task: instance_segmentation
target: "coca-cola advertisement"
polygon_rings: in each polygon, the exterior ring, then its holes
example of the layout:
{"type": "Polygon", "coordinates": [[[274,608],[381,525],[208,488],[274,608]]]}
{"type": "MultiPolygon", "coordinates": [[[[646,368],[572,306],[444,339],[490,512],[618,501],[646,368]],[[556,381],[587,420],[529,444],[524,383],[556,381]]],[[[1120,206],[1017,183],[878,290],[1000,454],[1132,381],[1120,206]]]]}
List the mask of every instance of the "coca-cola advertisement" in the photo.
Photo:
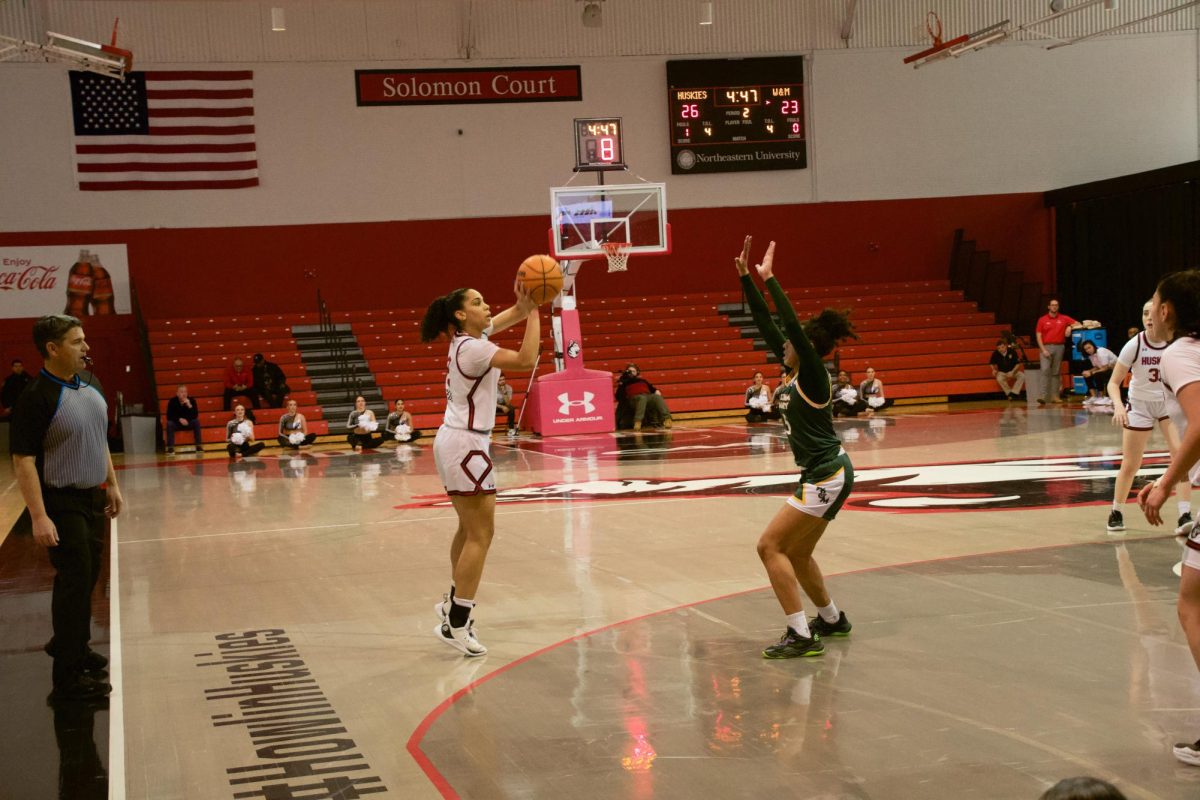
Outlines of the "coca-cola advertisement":
{"type": "Polygon", "coordinates": [[[92,316],[131,313],[127,248],[118,244],[82,244],[30,247],[0,247],[0,318],[27,318],[53,313],[64,313],[81,318],[92,316]]]}

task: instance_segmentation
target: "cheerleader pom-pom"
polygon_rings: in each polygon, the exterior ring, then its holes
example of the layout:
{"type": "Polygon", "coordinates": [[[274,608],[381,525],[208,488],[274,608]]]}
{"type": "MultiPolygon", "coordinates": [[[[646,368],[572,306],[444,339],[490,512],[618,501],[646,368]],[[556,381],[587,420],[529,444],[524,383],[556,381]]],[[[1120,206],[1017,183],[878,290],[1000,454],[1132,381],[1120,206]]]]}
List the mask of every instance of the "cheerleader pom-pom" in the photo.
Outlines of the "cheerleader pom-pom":
{"type": "Polygon", "coordinates": [[[237,427],[237,431],[241,433],[245,437],[249,437],[253,435],[253,425],[248,421],[242,421],[237,427]]]}
{"type": "Polygon", "coordinates": [[[851,388],[844,388],[838,394],[838,398],[842,401],[849,404],[853,404],[857,398],[857,391],[851,388]]]}
{"type": "Polygon", "coordinates": [[[397,426],[395,433],[396,440],[400,442],[406,442],[411,440],[411,436],[412,430],[411,426],[402,424],[397,426]]]}
{"type": "Polygon", "coordinates": [[[750,399],[749,406],[754,409],[759,410],[764,409],[767,403],[766,399],[760,396],[755,396],[750,399]]]}
{"type": "Polygon", "coordinates": [[[360,417],[358,425],[368,432],[375,432],[378,428],[378,423],[377,421],[360,417]]]}
{"type": "Polygon", "coordinates": [[[877,409],[883,406],[885,401],[883,397],[870,397],[867,401],[869,408],[877,409]]]}
{"type": "Polygon", "coordinates": [[[231,443],[235,445],[241,446],[245,443],[246,439],[245,435],[242,432],[238,431],[232,434],[230,438],[231,443]]]}
{"type": "Polygon", "coordinates": [[[298,446],[303,443],[305,437],[303,433],[297,431],[290,434],[288,437],[289,442],[294,446],[298,446]]]}

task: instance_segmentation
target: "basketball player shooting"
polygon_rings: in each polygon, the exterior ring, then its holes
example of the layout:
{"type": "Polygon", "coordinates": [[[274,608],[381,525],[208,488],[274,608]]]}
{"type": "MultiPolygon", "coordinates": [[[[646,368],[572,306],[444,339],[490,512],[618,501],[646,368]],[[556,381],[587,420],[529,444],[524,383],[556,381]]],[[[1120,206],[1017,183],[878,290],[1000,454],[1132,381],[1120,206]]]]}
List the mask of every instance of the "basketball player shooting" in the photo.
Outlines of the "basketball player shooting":
{"type": "Polygon", "coordinates": [[[433,448],[437,469],[459,520],[450,551],[452,580],[449,592],[434,607],[440,621],[433,633],[442,641],[471,658],[485,655],[488,649],[477,639],[471,619],[485,561],[494,535],[495,519],[495,480],[490,454],[490,435],[495,422],[496,388],[500,371],[532,371],[537,364],[540,344],[540,322],[536,303],[523,282],[515,282],[516,303],[493,318],[482,294],[471,288],[461,288],[431,302],[421,324],[421,341],[430,342],[445,334],[450,339],[446,381],[446,408],[443,422],[436,435],[433,448]],[[523,320],[527,322],[519,351],[500,348],[487,338],[523,320]]]}

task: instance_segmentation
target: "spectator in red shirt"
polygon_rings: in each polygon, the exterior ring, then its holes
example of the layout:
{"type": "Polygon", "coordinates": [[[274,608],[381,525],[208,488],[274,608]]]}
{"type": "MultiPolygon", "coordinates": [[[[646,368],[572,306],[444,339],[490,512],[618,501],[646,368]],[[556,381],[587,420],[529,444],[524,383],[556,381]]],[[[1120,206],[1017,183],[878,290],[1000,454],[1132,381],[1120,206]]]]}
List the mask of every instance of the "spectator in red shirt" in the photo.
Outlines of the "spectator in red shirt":
{"type": "Polygon", "coordinates": [[[636,364],[630,363],[619,378],[615,396],[618,403],[625,401],[629,403],[633,412],[633,431],[640,431],[647,411],[650,410],[659,420],[664,428],[672,428],[672,418],[666,403],[661,394],[649,381],[642,377],[636,364]]]}
{"type": "Polygon", "coordinates": [[[255,389],[252,372],[245,368],[243,360],[236,357],[226,371],[224,383],[223,410],[230,410],[232,401],[236,396],[244,396],[251,400],[254,408],[260,408],[258,391],[255,389]]]}
{"type": "Polygon", "coordinates": [[[1040,353],[1040,375],[1043,385],[1042,395],[1037,401],[1040,406],[1048,403],[1061,403],[1061,367],[1066,342],[1072,330],[1083,327],[1081,323],[1059,312],[1060,304],[1058,298],[1052,298],[1048,304],[1048,313],[1039,318],[1036,327],[1036,338],[1040,353]]]}

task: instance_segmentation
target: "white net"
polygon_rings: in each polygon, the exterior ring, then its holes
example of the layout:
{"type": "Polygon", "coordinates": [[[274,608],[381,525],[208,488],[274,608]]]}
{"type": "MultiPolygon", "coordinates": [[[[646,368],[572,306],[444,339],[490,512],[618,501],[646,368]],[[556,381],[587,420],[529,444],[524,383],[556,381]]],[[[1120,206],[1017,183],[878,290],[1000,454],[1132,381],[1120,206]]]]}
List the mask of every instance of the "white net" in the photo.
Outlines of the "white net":
{"type": "Polygon", "coordinates": [[[631,245],[627,242],[606,242],[601,245],[604,252],[608,263],[608,273],[627,271],[631,245]]]}

